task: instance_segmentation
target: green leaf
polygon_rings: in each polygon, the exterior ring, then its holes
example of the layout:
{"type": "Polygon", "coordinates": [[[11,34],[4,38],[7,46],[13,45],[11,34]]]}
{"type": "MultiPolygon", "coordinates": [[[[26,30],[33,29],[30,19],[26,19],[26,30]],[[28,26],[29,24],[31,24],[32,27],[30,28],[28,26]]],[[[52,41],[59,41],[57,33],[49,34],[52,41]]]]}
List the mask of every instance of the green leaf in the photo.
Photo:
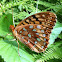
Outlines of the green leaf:
{"type": "Polygon", "coordinates": [[[2,37],[3,38],[7,38],[12,39],[14,37],[10,36],[10,38],[7,34],[13,35],[12,34],[10,31],[10,30],[9,26],[12,25],[13,25],[12,19],[12,15],[10,14],[5,14],[7,15],[3,14],[5,15],[1,16],[0,21],[0,39],[2,37]]]}
{"type": "MultiPolygon", "coordinates": [[[[47,2],[43,1],[39,1],[38,4],[45,5],[43,6],[50,7],[54,5],[54,4],[47,2]]],[[[34,2],[37,3],[37,1],[34,2]]]]}
{"type": "Polygon", "coordinates": [[[61,23],[57,21],[55,26],[53,30],[52,31],[51,35],[50,36],[49,45],[54,43],[55,40],[61,32],[62,30],[62,23],[61,23]]]}
{"type": "Polygon", "coordinates": [[[12,15],[10,14],[5,15],[1,16],[0,21],[0,36],[7,35],[5,34],[10,33],[9,28],[10,24],[12,24],[13,26],[12,19],[12,15]]]}
{"type": "Polygon", "coordinates": [[[20,55],[19,57],[18,52],[18,48],[16,44],[17,44],[14,40],[13,42],[6,40],[0,39],[0,54],[2,57],[3,59],[4,57],[4,61],[9,62],[7,61],[12,62],[34,62],[34,58],[30,55],[21,49],[19,49],[20,55]],[[20,58],[20,56],[21,56],[21,57],[20,58]]]}
{"type": "Polygon", "coordinates": [[[0,55],[0,62],[4,62],[4,60],[0,55]]]}
{"type": "Polygon", "coordinates": [[[58,37],[58,38],[62,39],[62,32],[61,32],[58,37]]]}
{"type": "Polygon", "coordinates": [[[59,22],[62,23],[62,8],[61,8],[56,12],[57,16],[59,22]]]}
{"type": "Polygon", "coordinates": [[[30,55],[29,53],[27,53],[27,51],[23,47],[20,46],[19,49],[20,56],[18,55],[18,45],[17,45],[16,41],[13,40],[13,41],[10,41],[10,38],[12,40],[13,38],[12,36],[8,36],[5,38],[5,36],[7,33],[10,33],[11,34],[10,30],[9,29],[10,24],[12,24],[12,20],[11,20],[12,18],[10,19],[11,15],[9,14],[8,15],[3,15],[3,17],[1,17],[1,19],[0,19],[1,21],[0,21],[0,28],[1,30],[0,30],[0,54],[2,56],[2,58],[4,58],[4,61],[8,62],[9,61],[9,62],[34,62],[34,59],[32,55],[30,55]],[[7,19],[5,17],[7,16],[7,19]],[[20,57],[20,56],[22,56],[20,57]],[[10,20],[10,21],[9,21],[10,20]],[[4,37],[4,38],[3,38],[4,37]],[[11,38],[12,37],[12,38],[11,38]],[[1,38],[2,38],[2,39],[1,38]]]}
{"type": "Polygon", "coordinates": [[[46,62],[62,62],[62,60],[58,59],[51,59],[46,62]]]}

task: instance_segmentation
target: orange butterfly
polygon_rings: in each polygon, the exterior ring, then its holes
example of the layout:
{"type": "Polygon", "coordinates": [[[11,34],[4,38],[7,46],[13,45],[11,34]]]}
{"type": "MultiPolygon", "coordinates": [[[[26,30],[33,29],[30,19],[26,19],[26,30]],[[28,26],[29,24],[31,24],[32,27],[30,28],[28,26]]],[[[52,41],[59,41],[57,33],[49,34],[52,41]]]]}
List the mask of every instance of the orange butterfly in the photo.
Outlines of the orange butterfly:
{"type": "Polygon", "coordinates": [[[20,22],[15,28],[13,25],[10,25],[10,29],[12,30],[14,37],[16,37],[16,39],[17,39],[23,43],[27,46],[33,51],[38,52],[36,53],[40,53],[44,51],[45,51],[49,43],[49,39],[51,31],[53,28],[56,22],[56,18],[57,19],[55,14],[51,12],[40,12],[42,13],[37,13],[28,17],[20,22]]]}

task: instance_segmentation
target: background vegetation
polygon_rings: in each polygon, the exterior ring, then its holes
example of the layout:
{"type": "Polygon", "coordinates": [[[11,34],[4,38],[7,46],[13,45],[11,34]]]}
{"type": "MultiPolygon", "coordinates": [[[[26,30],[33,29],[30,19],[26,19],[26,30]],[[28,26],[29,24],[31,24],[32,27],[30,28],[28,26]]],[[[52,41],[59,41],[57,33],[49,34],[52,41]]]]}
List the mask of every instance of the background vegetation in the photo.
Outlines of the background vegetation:
{"type": "Polygon", "coordinates": [[[46,62],[44,61],[49,62],[56,62],[54,61],[58,62],[62,62],[62,31],[61,33],[62,29],[62,0],[0,0],[0,62],[46,62]],[[21,58],[18,54],[18,46],[16,42],[17,41],[11,41],[11,39],[15,38],[12,36],[7,35],[8,33],[12,35],[12,34],[9,29],[9,26],[12,25],[13,25],[12,18],[12,11],[13,13],[13,15],[16,26],[20,21],[33,14],[36,13],[36,7],[38,3],[38,5],[37,12],[41,12],[48,11],[54,12],[57,16],[57,22],[53,30],[52,31],[50,38],[50,42],[49,40],[50,43],[48,48],[47,49],[44,53],[40,53],[40,54],[33,52],[28,48],[26,46],[19,42],[20,44],[19,53],[20,51],[21,58]],[[13,11],[12,10],[13,7],[13,11]]]}

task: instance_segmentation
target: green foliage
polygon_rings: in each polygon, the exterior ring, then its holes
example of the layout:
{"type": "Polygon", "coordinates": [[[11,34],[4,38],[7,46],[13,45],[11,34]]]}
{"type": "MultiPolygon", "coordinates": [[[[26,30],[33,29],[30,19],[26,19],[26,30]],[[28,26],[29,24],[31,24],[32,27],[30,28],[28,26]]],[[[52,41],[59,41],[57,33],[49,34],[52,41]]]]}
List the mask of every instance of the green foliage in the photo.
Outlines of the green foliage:
{"type": "Polygon", "coordinates": [[[59,10],[58,10],[57,14],[56,12],[58,19],[58,21],[62,23],[61,19],[62,21],[62,8],[59,10]]]}
{"type": "Polygon", "coordinates": [[[0,52],[1,58],[0,56],[0,62],[5,62],[3,61],[9,62],[7,61],[12,62],[36,62],[34,61],[39,62],[43,62],[47,61],[47,62],[51,61],[49,62],[53,62],[57,61],[56,62],[60,60],[61,62],[62,60],[62,45],[61,47],[62,43],[62,39],[61,41],[62,37],[62,31],[61,33],[62,29],[62,0],[53,0],[55,1],[51,0],[41,0],[37,1],[33,0],[11,0],[13,1],[9,0],[0,0],[0,52]],[[41,12],[42,10],[42,12],[46,11],[50,11],[56,13],[58,19],[56,24],[53,30],[52,29],[52,34],[51,32],[49,43],[50,43],[48,48],[47,49],[44,53],[40,53],[40,54],[33,52],[23,44],[20,42],[18,43],[20,43],[19,52],[21,56],[21,58],[18,54],[18,46],[16,42],[17,41],[12,41],[10,40],[15,38],[13,36],[6,35],[9,33],[11,35],[12,35],[12,34],[9,28],[10,25],[13,25],[12,20],[12,7],[13,9],[13,15],[15,22],[16,25],[22,20],[31,15],[35,13],[36,13],[36,5],[38,4],[37,12],[41,12]],[[57,37],[61,39],[60,40],[56,39],[57,37]],[[3,59],[1,59],[2,56],[3,59]]]}
{"type": "Polygon", "coordinates": [[[0,47],[1,45],[0,50],[0,55],[2,55],[2,59],[3,57],[5,61],[8,62],[8,61],[11,62],[33,62],[34,60],[34,59],[32,55],[30,55],[21,49],[19,49],[19,51],[21,56],[20,58],[18,54],[18,50],[17,47],[18,49],[17,44],[15,41],[11,42],[11,41],[0,39],[0,47]]]}
{"type": "Polygon", "coordinates": [[[56,62],[54,61],[58,62],[62,62],[60,59],[51,59],[46,62],[56,62]]]}
{"type": "Polygon", "coordinates": [[[54,59],[54,58],[62,60],[62,46],[61,48],[62,44],[62,40],[60,41],[59,39],[58,41],[49,47],[46,52],[44,52],[43,56],[38,60],[35,62],[39,61],[43,62],[49,60],[50,59],[54,59]]]}
{"type": "Polygon", "coordinates": [[[4,62],[4,58],[3,60],[1,57],[0,55],[0,62],[4,62]]]}
{"type": "Polygon", "coordinates": [[[62,32],[61,32],[58,37],[58,38],[62,39],[62,32]]]}

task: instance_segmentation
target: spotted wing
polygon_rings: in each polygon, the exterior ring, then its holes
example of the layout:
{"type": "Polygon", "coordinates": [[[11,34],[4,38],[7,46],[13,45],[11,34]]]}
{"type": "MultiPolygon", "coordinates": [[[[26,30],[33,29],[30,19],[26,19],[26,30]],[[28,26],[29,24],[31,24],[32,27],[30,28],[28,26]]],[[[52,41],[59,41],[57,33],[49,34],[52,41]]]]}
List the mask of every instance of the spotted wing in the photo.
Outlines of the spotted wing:
{"type": "Polygon", "coordinates": [[[48,32],[46,29],[46,27],[41,26],[43,25],[33,24],[29,24],[27,25],[19,26],[13,31],[17,32],[17,37],[16,35],[17,39],[18,39],[23,43],[28,46],[31,50],[36,52],[39,53],[45,51],[45,50],[47,47],[48,43],[49,44],[48,40],[49,42],[49,36],[50,28],[48,32]]]}
{"type": "Polygon", "coordinates": [[[51,26],[56,24],[53,22],[56,22],[56,15],[54,13],[50,12],[40,12],[42,13],[37,13],[28,17],[20,22],[16,27],[20,26],[21,25],[34,24],[38,24],[44,26],[44,25],[47,26],[49,25],[51,26]],[[50,25],[50,24],[51,24],[52,25],[50,25]]]}
{"type": "Polygon", "coordinates": [[[16,27],[14,31],[18,32],[17,33],[16,37],[23,43],[27,45],[30,49],[38,53],[45,51],[45,50],[47,47],[48,43],[49,44],[48,40],[49,42],[49,38],[51,31],[53,28],[56,22],[56,15],[54,13],[50,12],[41,12],[43,13],[38,13],[30,16],[25,19],[19,23],[16,27]]]}

